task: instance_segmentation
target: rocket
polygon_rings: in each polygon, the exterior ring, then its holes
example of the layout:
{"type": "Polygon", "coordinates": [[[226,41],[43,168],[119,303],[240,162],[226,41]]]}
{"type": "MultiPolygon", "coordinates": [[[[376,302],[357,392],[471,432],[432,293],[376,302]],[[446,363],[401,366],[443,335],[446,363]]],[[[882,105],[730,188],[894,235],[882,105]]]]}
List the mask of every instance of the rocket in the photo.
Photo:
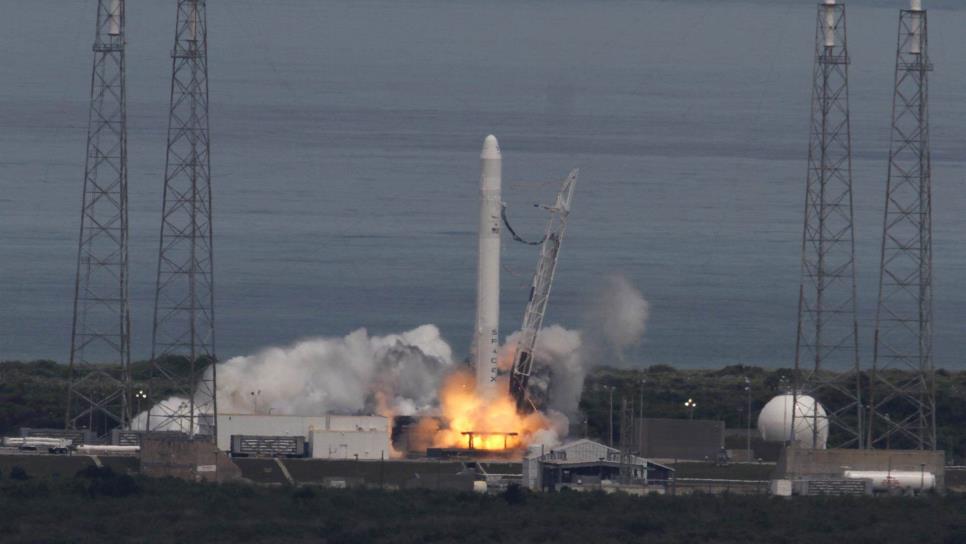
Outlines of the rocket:
{"type": "Polygon", "coordinates": [[[490,398],[495,390],[498,370],[501,228],[502,207],[501,186],[502,156],[496,136],[490,135],[485,138],[481,154],[480,214],[478,260],[477,309],[473,344],[477,394],[490,398]]]}

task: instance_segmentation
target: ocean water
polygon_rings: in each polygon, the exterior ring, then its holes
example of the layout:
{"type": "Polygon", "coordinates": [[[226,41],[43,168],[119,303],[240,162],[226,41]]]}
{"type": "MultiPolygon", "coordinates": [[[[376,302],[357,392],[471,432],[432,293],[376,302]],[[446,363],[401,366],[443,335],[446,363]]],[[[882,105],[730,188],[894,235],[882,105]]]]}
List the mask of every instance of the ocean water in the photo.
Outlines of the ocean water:
{"type": "MultiPolygon", "coordinates": [[[[514,225],[525,236],[538,237],[544,218],[531,204],[548,200],[571,167],[582,170],[547,321],[581,328],[603,276],[622,273],[641,290],[652,306],[647,334],[620,364],[707,367],[737,363],[787,367],[793,362],[815,5],[807,1],[680,0],[676,2],[603,0],[431,1],[210,0],[208,6],[218,354],[224,358],[313,336],[341,336],[361,326],[378,335],[437,323],[458,354],[467,352],[474,315],[478,153],[485,134],[496,133],[504,150],[504,193],[514,225]]],[[[0,359],[67,359],[93,37],[94,0],[0,1],[0,46],[0,278],[0,359]]],[[[966,128],[966,12],[954,2],[933,3],[930,22],[935,254],[935,353],[940,367],[963,368],[966,265],[966,128]]],[[[133,356],[145,359],[149,350],[175,2],[143,0],[128,5],[129,142],[133,356]]],[[[869,364],[888,142],[897,11],[902,2],[867,2],[849,6],[857,248],[863,362],[869,364]]],[[[532,248],[506,242],[501,316],[504,335],[519,327],[536,254],[532,248]]]]}

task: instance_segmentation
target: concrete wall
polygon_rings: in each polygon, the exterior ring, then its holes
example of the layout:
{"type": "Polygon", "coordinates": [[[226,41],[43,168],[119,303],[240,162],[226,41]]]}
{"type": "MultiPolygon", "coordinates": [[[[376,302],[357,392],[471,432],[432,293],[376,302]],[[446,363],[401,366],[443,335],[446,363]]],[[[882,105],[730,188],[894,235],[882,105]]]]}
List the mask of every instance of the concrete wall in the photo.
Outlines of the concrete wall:
{"type": "Polygon", "coordinates": [[[312,430],[309,437],[311,456],[316,459],[377,460],[390,458],[391,449],[389,432],[385,430],[355,431],[312,430]]]}
{"type": "Polygon", "coordinates": [[[268,436],[301,436],[308,441],[311,430],[336,430],[340,431],[379,430],[389,434],[389,419],[381,416],[343,416],[333,415],[311,416],[254,414],[218,414],[218,448],[225,452],[231,450],[231,435],[268,436]]]}
{"type": "Polygon", "coordinates": [[[293,436],[301,436],[307,438],[311,428],[325,429],[327,424],[325,416],[254,415],[250,414],[218,414],[218,435],[217,442],[219,450],[228,451],[231,447],[231,435],[293,436]]]}
{"type": "Polygon", "coordinates": [[[141,471],[144,475],[152,477],[173,477],[187,480],[223,482],[238,478],[241,474],[240,469],[232,463],[230,459],[213,444],[206,439],[174,438],[165,438],[142,436],[140,455],[141,471]]]}
{"type": "Polygon", "coordinates": [[[649,458],[666,459],[715,460],[724,444],[724,421],[702,420],[645,418],[642,425],[642,456],[649,458]]]}
{"type": "Polygon", "coordinates": [[[347,431],[370,430],[389,432],[389,419],[381,416],[351,416],[329,415],[327,418],[328,422],[326,430],[335,431],[347,431]]]}
{"type": "Polygon", "coordinates": [[[922,471],[934,474],[937,480],[937,490],[944,491],[944,451],[898,450],[872,450],[838,449],[815,450],[790,445],[784,451],[777,464],[775,474],[777,478],[797,479],[809,476],[842,476],[845,470],[867,471],[922,471]]]}

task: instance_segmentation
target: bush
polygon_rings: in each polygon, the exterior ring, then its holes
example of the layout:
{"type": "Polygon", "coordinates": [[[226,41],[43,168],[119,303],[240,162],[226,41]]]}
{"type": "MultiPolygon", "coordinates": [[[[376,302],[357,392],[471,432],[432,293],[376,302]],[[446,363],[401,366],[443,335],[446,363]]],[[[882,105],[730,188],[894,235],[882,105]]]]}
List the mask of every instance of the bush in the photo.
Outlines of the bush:
{"type": "Polygon", "coordinates": [[[311,487],[305,486],[301,486],[296,489],[292,494],[292,498],[297,501],[303,501],[312,499],[316,496],[314,491],[311,487]]]}
{"type": "Polygon", "coordinates": [[[519,484],[510,484],[504,492],[503,497],[506,502],[511,505],[519,505],[526,502],[526,493],[519,484]]]}
{"type": "Polygon", "coordinates": [[[117,474],[109,467],[99,467],[92,465],[78,472],[75,477],[83,482],[81,488],[90,496],[102,496],[119,498],[126,497],[140,493],[140,487],[135,479],[126,474],[117,474]]]}
{"type": "Polygon", "coordinates": [[[9,476],[11,480],[21,481],[25,481],[31,478],[30,477],[24,468],[19,466],[13,466],[10,471],[10,475],[9,476]]]}

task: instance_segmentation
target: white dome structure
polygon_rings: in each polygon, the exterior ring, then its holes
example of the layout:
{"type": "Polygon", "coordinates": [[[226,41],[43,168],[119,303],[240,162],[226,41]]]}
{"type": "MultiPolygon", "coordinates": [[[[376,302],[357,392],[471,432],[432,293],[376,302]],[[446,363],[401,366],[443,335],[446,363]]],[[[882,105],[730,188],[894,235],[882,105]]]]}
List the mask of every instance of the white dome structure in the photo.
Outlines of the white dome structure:
{"type": "Polygon", "coordinates": [[[782,394],[773,398],[764,406],[759,415],[758,422],[758,428],[763,440],[774,442],[783,442],[792,441],[797,442],[806,447],[811,447],[813,443],[813,423],[817,428],[817,443],[815,447],[819,449],[826,449],[829,428],[827,413],[823,406],[812,397],[807,395],[799,395],[797,399],[797,409],[793,411],[794,396],[790,394],[782,394]],[[794,437],[792,437],[792,419],[794,413],[794,437]]]}

